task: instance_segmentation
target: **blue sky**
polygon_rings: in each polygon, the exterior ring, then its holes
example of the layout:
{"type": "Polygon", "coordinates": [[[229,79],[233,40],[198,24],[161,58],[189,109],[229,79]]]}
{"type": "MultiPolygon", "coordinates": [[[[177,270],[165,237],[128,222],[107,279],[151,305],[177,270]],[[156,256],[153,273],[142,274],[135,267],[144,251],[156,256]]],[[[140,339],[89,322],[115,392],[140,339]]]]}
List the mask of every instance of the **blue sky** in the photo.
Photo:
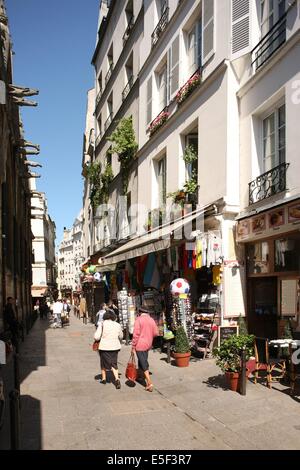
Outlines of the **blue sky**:
{"type": "Polygon", "coordinates": [[[91,61],[95,46],[97,30],[99,0],[6,0],[14,54],[14,84],[40,89],[39,96],[28,98],[39,102],[38,108],[21,108],[26,139],[41,145],[41,154],[35,159],[44,166],[35,170],[43,176],[37,180],[38,190],[46,192],[49,212],[57,227],[57,244],[61,240],[64,226],[70,227],[82,206],[83,180],[81,174],[82,145],[85,120],[87,90],[93,87],[93,69],[91,61]]]}

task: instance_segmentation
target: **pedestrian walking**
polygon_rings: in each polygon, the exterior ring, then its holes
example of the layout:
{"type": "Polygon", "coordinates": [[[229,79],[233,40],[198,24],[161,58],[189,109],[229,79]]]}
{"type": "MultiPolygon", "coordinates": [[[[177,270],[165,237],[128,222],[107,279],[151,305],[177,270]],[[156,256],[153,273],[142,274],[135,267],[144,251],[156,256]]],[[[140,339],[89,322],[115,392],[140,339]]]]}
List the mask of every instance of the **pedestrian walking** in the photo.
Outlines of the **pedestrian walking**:
{"type": "Polygon", "coordinates": [[[12,339],[12,343],[16,348],[17,346],[19,334],[19,323],[17,319],[15,307],[15,301],[13,297],[9,297],[8,296],[6,305],[4,309],[4,325],[5,329],[9,331],[11,335],[12,339]]]}
{"type": "Polygon", "coordinates": [[[40,313],[40,319],[47,318],[48,308],[47,304],[45,303],[47,302],[42,302],[40,305],[39,309],[40,313]]]}
{"type": "Polygon", "coordinates": [[[57,327],[58,327],[62,328],[62,324],[61,317],[63,309],[63,304],[61,300],[59,298],[53,305],[54,324],[55,329],[57,327]]]}
{"type": "Polygon", "coordinates": [[[97,328],[102,321],[103,321],[103,317],[106,312],[108,307],[106,303],[102,303],[100,306],[100,310],[97,312],[95,322],[95,327],[97,328]]]}
{"type": "Polygon", "coordinates": [[[151,392],[153,391],[153,385],[150,378],[149,366],[148,357],[149,350],[151,349],[154,337],[158,336],[159,333],[158,328],[155,322],[151,316],[149,311],[146,308],[142,307],[139,310],[139,315],[136,319],[134,326],[133,336],[132,343],[132,351],[135,351],[138,359],[138,366],[140,371],[142,371],[146,381],[146,386],[145,390],[151,392]]]}
{"type": "Polygon", "coordinates": [[[62,324],[67,323],[69,320],[70,306],[67,301],[67,299],[63,299],[62,319],[62,324]]]}
{"type": "Polygon", "coordinates": [[[120,324],[116,322],[116,315],[112,310],[108,309],[103,316],[103,322],[100,322],[94,336],[94,341],[99,341],[99,350],[101,366],[101,375],[102,373],[101,383],[106,385],[106,372],[112,370],[115,380],[115,388],[120,390],[121,386],[118,373],[118,353],[121,348],[121,341],[123,338],[123,333],[120,324]]]}
{"type": "Polygon", "coordinates": [[[82,297],[80,300],[80,304],[79,308],[80,312],[80,316],[83,320],[83,323],[87,324],[87,305],[85,297],[82,297]]]}
{"type": "Polygon", "coordinates": [[[110,299],[107,305],[109,309],[113,310],[117,317],[117,321],[119,322],[119,310],[117,306],[115,304],[112,299],[110,299]]]}

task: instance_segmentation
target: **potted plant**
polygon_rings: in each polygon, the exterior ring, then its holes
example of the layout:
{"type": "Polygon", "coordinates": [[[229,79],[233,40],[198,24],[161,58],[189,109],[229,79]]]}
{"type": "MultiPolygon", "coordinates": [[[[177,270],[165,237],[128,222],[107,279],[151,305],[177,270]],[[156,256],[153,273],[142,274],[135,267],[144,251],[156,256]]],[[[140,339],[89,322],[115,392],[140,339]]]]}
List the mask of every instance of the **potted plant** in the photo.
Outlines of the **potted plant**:
{"type": "Polygon", "coordinates": [[[247,362],[253,353],[254,337],[253,335],[234,335],[221,343],[221,345],[213,350],[213,355],[216,359],[216,363],[225,374],[229,386],[232,391],[237,391],[239,386],[239,380],[241,369],[241,352],[244,348],[246,352],[246,360],[247,362]]]}
{"type": "Polygon", "coordinates": [[[175,350],[173,354],[176,364],[179,367],[188,367],[191,354],[189,342],[185,331],[183,327],[181,326],[179,327],[178,327],[176,331],[175,342],[175,350]]]}

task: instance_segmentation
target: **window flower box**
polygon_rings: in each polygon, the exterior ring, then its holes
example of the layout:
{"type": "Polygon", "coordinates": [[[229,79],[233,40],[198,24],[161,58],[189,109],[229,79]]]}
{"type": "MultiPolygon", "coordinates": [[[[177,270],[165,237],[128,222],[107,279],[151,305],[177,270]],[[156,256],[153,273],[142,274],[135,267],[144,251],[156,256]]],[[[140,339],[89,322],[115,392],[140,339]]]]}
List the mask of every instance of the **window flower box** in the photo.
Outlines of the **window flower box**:
{"type": "Polygon", "coordinates": [[[201,78],[201,73],[198,69],[198,71],[194,73],[178,92],[176,95],[176,100],[178,104],[180,104],[184,102],[187,98],[194,90],[196,88],[201,84],[202,76],[201,78]]]}
{"type": "Polygon", "coordinates": [[[165,122],[166,122],[169,117],[169,112],[165,111],[162,111],[151,123],[148,129],[151,137],[165,122]]]}

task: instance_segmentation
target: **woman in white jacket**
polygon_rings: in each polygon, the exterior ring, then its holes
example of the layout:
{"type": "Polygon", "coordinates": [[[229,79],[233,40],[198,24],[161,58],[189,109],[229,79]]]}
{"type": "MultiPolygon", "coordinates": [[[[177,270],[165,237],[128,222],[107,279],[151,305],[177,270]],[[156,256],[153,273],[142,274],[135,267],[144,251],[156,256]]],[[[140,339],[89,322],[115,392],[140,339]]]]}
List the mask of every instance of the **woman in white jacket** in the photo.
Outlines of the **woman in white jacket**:
{"type": "Polygon", "coordinates": [[[102,378],[101,383],[106,384],[106,370],[112,370],[115,380],[115,385],[117,389],[121,388],[118,372],[118,366],[117,362],[118,358],[118,353],[121,348],[121,341],[123,338],[123,333],[120,324],[116,322],[116,315],[112,310],[108,309],[103,317],[103,322],[100,323],[95,333],[94,337],[95,341],[99,341],[99,350],[101,365],[102,378]]]}

